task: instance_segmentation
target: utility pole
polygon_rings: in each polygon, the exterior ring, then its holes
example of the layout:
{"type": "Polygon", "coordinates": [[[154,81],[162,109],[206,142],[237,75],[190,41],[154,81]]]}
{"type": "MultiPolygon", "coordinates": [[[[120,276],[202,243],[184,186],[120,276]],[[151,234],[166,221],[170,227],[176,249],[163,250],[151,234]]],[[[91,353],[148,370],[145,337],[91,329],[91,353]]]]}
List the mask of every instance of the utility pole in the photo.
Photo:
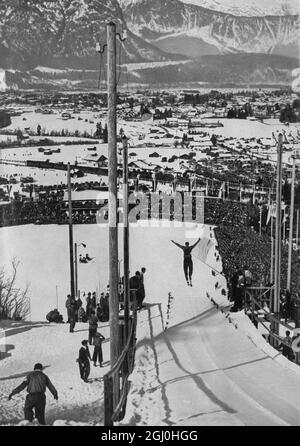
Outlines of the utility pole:
{"type": "Polygon", "coordinates": [[[77,247],[77,243],[75,243],[74,248],[75,260],[74,258],[75,275],[75,293],[77,297],[78,295],[78,262],[77,247]]]}
{"type": "Polygon", "coordinates": [[[295,192],[295,188],[296,160],[296,156],[294,152],[293,157],[293,168],[292,172],[291,193],[290,215],[289,244],[288,261],[287,282],[287,289],[290,293],[291,291],[291,283],[292,267],[292,263],[293,241],[293,236],[294,218],[294,214],[295,192]]]}
{"type": "Polygon", "coordinates": [[[123,285],[124,299],[124,304],[125,344],[127,340],[129,333],[129,314],[130,298],[129,275],[129,220],[128,197],[128,139],[125,137],[123,137],[123,199],[123,240],[123,249],[124,253],[123,256],[124,260],[123,264],[124,270],[124,281],[123,285]]]}
{"type": "Polygon", "coordinates": [[[299,209],[297,209],[297,214],[296,212],[297,217],[296,224],[296,240],[297,248],[298,250],[299,242],[299,209]]]}
{"type": "Polygon", "coordinates": [[[68,191],[68,199],[69,221],[69,242],[70,264],[70,293],[73,299],[74,297],[75,299],[75,288],[74,269],[74,265],[73,244],[73,231],[72,210],[72,199],[71,182],[70,163],[68,163],[67,168],[68,191]]]}
{"type": "Polygon", "coordinates": [[[108,173],[109,195],[109,273],[110,295],[109,302],[110,324],[110,364],[112,369],[118,359],[120,351],[119,344],[119,295],[118,272],[118,233],[117,210],[118,205],[117,186],[117,118],[116,114],[117,96],[116,56],[116,23],[110,22],[107,26],[108,73],[108,173]]]}
{"type": "Polygon", "coordinates": [[[273,220],[273,216],[271,216],[271,264],[270,279],[270,283],[273,284],[274,278],[274,233],[273,235],[274,229],[273,220]]]}
{"type": "MultiPolygon", "coordinates": [[[[282,244],[281,235],[282,229],[281,224],[281,220],[282,189],[282,156],[283,136],[281,133],[278,135],[277,148],[277,178],[276,201],[276,224],[275,247],[275,279],[274,302],[274,311],[276,316],[279,317],[280,307],[280,288],[281,282],[280,278],[281,270],[281,250],[282,244]]],[[[275,334],[279,334],[279,325],[276,321],[274,325],[274,330],[275,334]]]]}

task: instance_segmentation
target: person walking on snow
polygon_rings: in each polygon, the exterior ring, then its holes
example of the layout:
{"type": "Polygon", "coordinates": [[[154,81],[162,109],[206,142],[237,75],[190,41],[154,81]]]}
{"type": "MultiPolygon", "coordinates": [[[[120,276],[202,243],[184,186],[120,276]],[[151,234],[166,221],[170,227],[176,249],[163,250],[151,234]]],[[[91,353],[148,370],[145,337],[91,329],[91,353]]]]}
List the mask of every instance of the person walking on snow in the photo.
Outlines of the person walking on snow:
{"type": "Polygon", "coordinates": [[[53,396],[55,400],[58,400],[58,393],[56,389],[51,382],[47,375],[43,374],[43,368],[42,364],[38,363],[34,365],[34,371],[30,372],[22,383],[12,391],[8,398],[10,400],[15,395],[19,393],[26,388],[28,393],[25,402],[24,410],[25,420],[32,422],[34,417],[33,410],[35,411],[35,415],[40,425],[45,425],[45,416],[46,398],[45,393],[47,388],[49,389],[53,396]]]}
{"type": "Polygon", "coordinates": [[[172,240],[170,241],[178,247],[183,250],[184,257],[183,262],[183,267],[185,276],[187,283],[187,285],[192,286],[193,263],[192,257],[191,255],[192,251],[200,241],[200,237],[197,242],[194,245],[190,246],[189,242],[185,242],[185,246],[179,244],[172,240]]]}

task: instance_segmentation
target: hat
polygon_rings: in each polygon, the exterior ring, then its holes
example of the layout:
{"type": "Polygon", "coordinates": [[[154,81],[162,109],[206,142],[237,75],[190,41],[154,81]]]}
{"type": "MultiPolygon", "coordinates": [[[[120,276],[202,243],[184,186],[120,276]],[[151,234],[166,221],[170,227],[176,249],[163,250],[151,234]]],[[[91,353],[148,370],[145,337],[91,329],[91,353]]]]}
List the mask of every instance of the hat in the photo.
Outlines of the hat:
{"type": "Polygon", "coordinates": [[[41,363],[36,363],[34,366],[34,370],[43,370],[43,367],[41,363]]]}

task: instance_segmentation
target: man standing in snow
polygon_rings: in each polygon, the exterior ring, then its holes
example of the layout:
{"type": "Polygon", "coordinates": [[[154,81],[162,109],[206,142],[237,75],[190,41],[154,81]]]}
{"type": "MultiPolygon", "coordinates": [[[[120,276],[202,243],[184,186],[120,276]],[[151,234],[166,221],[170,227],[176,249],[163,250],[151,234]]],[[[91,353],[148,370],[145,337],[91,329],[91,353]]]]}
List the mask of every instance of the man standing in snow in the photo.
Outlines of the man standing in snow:
{"type": "Polygon", "coordinates": [[[140,301],[140,307],[143,307],[143,302],[145,298],[144,278],[144,276],[145,272],[146,274],[146,269],[144,266],[141,270],[140,277],[140,291],[139,295],[140,301]]]}
{"type": "Polygon", "coordinates": [[[67,323],[70,323],[70,308],[71,300],[71,296],[70,293],[67,297],[65,305],[67,310],[67,323]]]}
{"type": "Polygon", "coordinates": [[[90,353],[88,346],[88,342],[89,341],[86,340],[82,341],[82,346],[79,351],[79,357],[77,361],[79,363],[80,375],[81,379],[85,382],[88,382],[88,378],[90,373],[90,362],[91,358],[90,353]]]}
{"type": "Polygon", "coordinates": [[[100,367],[103,367],[102,362],[103,364],[103,356],[102,347],[102,343],[105,339],[105,338],[101,333],[97,332],[96,333],[94,337],[94,348],[93,357],[92,359],[95,367],[97,364],[97,360],[99,361],[100,367]]]}
{"type": "Polygon", "coordinates": [[[10,400],[15,395],[19,393],[27,387],[27,391],[28,393],[25,401],[25,405],[24,410],[25,420],[32,422],[34,417],[33,408],[35,411],[35,415],[40,425],[45,425],[45,418],[46,396],[45,397],[46,388],[48,388],[52,394],[55,400],[58,400],[58,394],[56,389],[51,382],[47,375],[43,374],[43,368],[42,364],[38,363],[34,367],[34,371],[29,373],[24,381],[16,388],[12,391],[8,398],[10,400]]]}
{"type": "Polygon", "coordinates": [[[92,310],[89,319],[89,344],[92,345],[94,337],[97,331],[98,325],[98,319],[96,315],[94,310],[92,310]]]}
{"type": "Polygon", "coordinates": [[[74,297],[71,297],[70,302],[70,330],[69,328],[70,333],[73,333],[74,331],[75,326],[76,322],[76,314],[77,306],[76,301],[74,297]]]}

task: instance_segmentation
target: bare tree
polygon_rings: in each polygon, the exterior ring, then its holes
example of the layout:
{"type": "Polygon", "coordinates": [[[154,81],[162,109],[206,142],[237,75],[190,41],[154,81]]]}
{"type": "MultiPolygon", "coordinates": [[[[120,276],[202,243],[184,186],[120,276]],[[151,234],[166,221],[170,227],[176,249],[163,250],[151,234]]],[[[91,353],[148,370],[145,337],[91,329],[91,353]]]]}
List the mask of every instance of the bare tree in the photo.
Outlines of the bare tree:
{"type": "Polygon", "coordinates": [[[11,263],[12,268],[12,272],[10,276],[6,275],[4,268],[0,269],[0,319],[9,319],[18,320],[25,319],[30,313],[30,298],[28,294],[29,289],[28,285],[23,289],[16,287],[17,272],[20,262],[15,259],[13,259],[11,263]]]}

